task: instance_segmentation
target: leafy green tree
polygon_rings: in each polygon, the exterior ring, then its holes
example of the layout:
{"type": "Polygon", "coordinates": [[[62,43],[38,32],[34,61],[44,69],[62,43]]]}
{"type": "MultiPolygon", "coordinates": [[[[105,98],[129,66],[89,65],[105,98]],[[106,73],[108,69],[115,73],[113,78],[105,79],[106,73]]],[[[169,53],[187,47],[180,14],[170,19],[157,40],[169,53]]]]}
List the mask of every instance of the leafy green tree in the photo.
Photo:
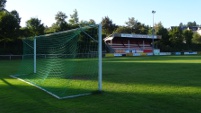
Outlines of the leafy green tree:
{"type": "Polygon", "coordinates": [[[76,9],[74,10],[72,15],[70,15],[69,23],[73,25],[78,24],[79,20],[78,15],[78,13],[76,9]]]}
{"type": "Polygon", "coordinates": [[[90,21],[81,20],[79,24],[81,25],[79,26],[86,26],[95,25],[96,24],[94,20],[92,19],[88,20],[90,21]]]}
{"type": "Polygon", "coordinates": [[[197,33],[195,33],[193,34],[192,43],[198,44],[201,44],[201,35],[197,33]]]}
{"type": "Polygon", "coordinates": [[[66,14],[60,11],[55,15],[55,17],[56,23],[53,23],[51,27],[45,27],[45,33],[52,33],[60,31],[68,30],[68,24],[66,20],[67,18],[66,14]]]}
{"type": "MultiPolygon", "coordinates": [[[[15,19],[17,19],[18,23],[20,25],[21,19],[18,12],[16,10],[14,10],[10,12],[15,17],[15,19]]],[[[19,26],[20,27],[20,26],[19,26]]]]}
{"type": "Polygon", "coordinates": [[[157,32],[156,35],[158,35],[162,36],[160,40],[158,41],[157,42],[158,47],[162,50],[160,51],[171,51],[171,45],[170,40],[169,33],[167,29],[163,27],[160,27],[157,32]]]}
{"type": "Polygon", "coordinates": [[[32,18],[26,22],[26,27],[30,30],[31,34],[30,35],[32,36],[43,35],[44,33],[45,28],[43,24],[43,23],[40,22],[42,21],[37,18],[32,18]]]}
{"type": "Polygon", "coordinates": [[[179,25],[179,27],[186,26],[181,22],[179,25]]]}
{"type": "Polygon", "coordinates": [[[157,35],[161,35],[162,37],[160,41],[162,41],[165,45],[169,45],[170,43],[170,38],[168,34],[169,34],[168,30],[166,28],[162,27],[161,28],[157,30],[159,31],[155,34],[157,35]]]}
{"type": "Polygon", "coordinates": [[[103,30],[103,34],[108,35],[112,34],[115,29],[116,29],[116,25],[114,24],[113,23],[111,19],[107,16],[103,18],[102,19],[102,23],[101,21],[102,25],[102,30],[103,28],[102,32],[103,30]]]}
{"type": "Polygon", "coordinates": [[[134,17],[128,18],[128,20],[129,21],[125,22],[126,26],[127,27],[131,30],[130,31],[129,33],[142,34],[147,34],[149,29],[149,27],[144,24],[142,24],[142,23],[137,21],[134,17]]]}
{"type": "Polygon", "coordinates": [[[174,28],[169,31],[170,41],[173,43],[182,43],[183,42],[182,31],[177,27],[178,28],[174,28]]]}
{"type": "Polygon", "coordinates": [[[158,32],[161,28],[164,28],[164,26],[162,25],[162,23],[160,22],[156,24],[154,24],[154,29],[152,27],[149,28],[148,34],[153,34],[154,33],[154,34],[157,34],[158,32]],[[153,31],[154,30],[154,31],[153,31]]]}
{"type": "Polygon", "coordinates": [[[182,31],[178,28],[180,27],[178,27],[171,29],[169,32],[169,33],[171,45],[173,48],[173,50],[178,51],[182,50],[182,45],[184,40],[182,35],[182,31]]]}
{"type": "Polygon", "coordinates": [[[154,29],[155,33],[153,34],[158,34],[159,30],[163,29],[164,27],[160,21],[159,23],[158,23],[154,25],[154,29]]]}
{"type": "Polygon", "coordinates": [[[17,43],[14,42],[17,42],[17,39],[19,35],[20,22],[15,18],[16,17],[7,11],[5,10],[1,11],[0,12],[0,52],[1,50],[0,54],[7,54],[16,53],[14,52],[19,46],[19,44],[16,48],[16,46],[17,43]]]}
{"type": "MultiPolygon", "coordinates": [[[[161,51],[171,51],[170,43],[171,45],[170,40],[169,33],[167,29],[165,28],[164,27],[161,22],[158,23],[154,25],[154,32],[155,35],[159,35],[162,36],[160,40],[156,41],[155,40],[155,45],[156,43],[157,47],[161,49],[161,51]]],[[[150,30],[149,28],[149,34],[152,34],[152,29],[153,31],[152,27],[150,30]]]]}
{"type": "Polygon", "coordinates": [[[68,18],[65,13],[64,13],[60,11],[55,15],[56,24],[57,23],[59,25],[63,23],[67,23],[66,20],[68,18]]]}
{"type": "Polygon", "coordinates": [[[80,22],[81,27],[82,26],[84,26],[89,24],[88,21],[82,20],[80,22]]]}
{"type": "Polygon", "coordinates": [[[95,20],[91,19],[89,20],[89,24],[92,24],[90,25],[96,24],[95,20]]]}
{"type": "Polygon", "coordinates": [[[197,24],[194,20],[194,22],[188,22],[187,25],[188,27],[193,26],[197,26],[197,24]]]}
{"type": "Polygon", "coordinates": [[[60,11],[56,14],[55,18],[56,22],[56,24],[55,22],[52,26],[53,31],[57,32],[58,31],[63,31],[68,29],[68,24],[66,20],[68,18],[65,13],[64,13],[60,11]]]}
{"type": "Polygon", "coordinates": [[[59,29],[61,29],[60,26],[55,23],[53,23],[51,27],[46,26],[45,29],[45,34],[54,33],[54,32],[63,31],[59,29]]]}
{"type": "Polygon", "coordinates": [[[7,1],[8,0],[0,0],[0,11],[5,9],[5,5],[7,1]]]}
{"type": "Polygon", "coordinates": [[[7,39],[7,41],[11,40],[15,38],[17,38],[18,32],[20,27],[18,19],[15,18],[13,14],[12,16],[12,14],[5,11],[1,11],[0,14],[0,41],[4,41],[2,40],[6,41],[7,39]]]}
{"type": "Polygon", "coordinates": [[[138,28],[137,27],[138,21],[134,19],[136,18],[132,17],[127,19],[129,20],[128,21],[124,23],[128,26],[127,27],[131,28],[130,29],[130,33],[132,33],[134,29],[138,28]]]}
{"type": "Polygon", "coordinates": [[[185,44],[186,44],[188,48],[189,50],[192,43],[193,33],[191,30],[184,30],[183,32],[183,36],[185,44]]]}
{"type": "Polygon", "coordinates": [[[134,33],[139,34],[148,34],[149,28],[149,27],[144,24],[140,23],[141,22],[138,22],[136,28],[134,29],[134,33]]]}
{"type": "Polygon", "coordinates": [[[32,34],[30,30],[26,27],[22,27],[21,29],[20,27],[20,37],[19,35],[20,39],[22,36],[22,38],[32,36],[32,34]]]}
{"type": "Polygon", "coordinates": [[[131,29],[129,27],[123,26],[118,26],[116,30],[113,32],[118,33],[131,33],[131,29]]]}

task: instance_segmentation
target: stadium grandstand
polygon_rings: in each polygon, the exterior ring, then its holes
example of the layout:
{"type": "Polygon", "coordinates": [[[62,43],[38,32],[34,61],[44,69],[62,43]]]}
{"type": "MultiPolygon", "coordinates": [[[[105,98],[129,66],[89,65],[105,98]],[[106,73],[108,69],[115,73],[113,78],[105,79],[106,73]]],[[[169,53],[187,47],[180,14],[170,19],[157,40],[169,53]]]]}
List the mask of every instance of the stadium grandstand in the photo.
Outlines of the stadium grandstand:
{"type": "Polygon", "coordinates": [[[124,34],[116,33],[104,38],[104,41],[110,53],[148,53],[153,52],[153,48],[152,44],[153,40],[156,41],[161,39],[162,37],[163,36],[155,35],[151,35],[135,34],[124,34]]]}

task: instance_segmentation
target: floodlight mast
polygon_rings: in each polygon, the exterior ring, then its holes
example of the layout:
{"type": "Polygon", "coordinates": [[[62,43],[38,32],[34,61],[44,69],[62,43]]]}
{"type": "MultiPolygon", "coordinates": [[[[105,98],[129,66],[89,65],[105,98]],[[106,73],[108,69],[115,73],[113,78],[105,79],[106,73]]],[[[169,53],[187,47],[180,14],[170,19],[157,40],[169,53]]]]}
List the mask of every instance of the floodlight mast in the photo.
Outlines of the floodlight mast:
{"type": "Polygon", "coordinates": [[[153,17],[153,21],[152,34],[152,50],[154,56],[154,30],[155,32],[154,25],[154,14],[157,12],[153,10],[152,11],[153,17]]]}

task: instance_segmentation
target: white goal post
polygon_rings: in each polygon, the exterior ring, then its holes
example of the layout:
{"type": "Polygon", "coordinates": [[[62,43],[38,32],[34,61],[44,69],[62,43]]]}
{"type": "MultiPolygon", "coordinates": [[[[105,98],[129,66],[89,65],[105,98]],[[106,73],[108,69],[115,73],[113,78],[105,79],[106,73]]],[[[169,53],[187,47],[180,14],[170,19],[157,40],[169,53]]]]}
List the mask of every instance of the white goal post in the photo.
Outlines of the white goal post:
{"type": "Polygon", "coordinates": [[[99,38],[98,42],[99,50],[98,48],[99,54],[99,59],[98,57],[99,61],[99,65],[98,78],[98,90],[101,91],[102,91],[102,24],[99,24],[98,31],[98,40],[99,38]]]}
{"type": "MultiPolygon", "coordinates": [[[[48,68],[48,70],[46,71],[42,71],[44,74],[42,74],[41,73],[41,61],[44,62],[43,64],[45,65],[45,61],[48,61],[47,65],[46,66],[50,65],[55,66],[53,65],[60,66],[60,64],[57,65],[56,62],[57,62],[61,63],[62,61],[59,57],[62,56],[70,56],[71,54],[64,53],[64,55],[61,51],[61,53],[44,53],[39,50],[41,46],[45,47],[46,46],[42,43],[41,43],[41,39],[50,39],[50,37],[55,37],[58,35],[61,37],[60,35],[62,35],[62,40],[66,38],[65,37],[69,37],[65,35],[71,33],[71,38],[74,34],[70,32],[81,33],[82,31],[82,34],[89,38],[86,40],[91,40],[91,43],[96,43],[97,46],[94,47],[94,52],[96,53],[92,53],[92,60],[96,57],[96,59],[97,63],[95,64],[96,70],[96,76],[93,76],[96,77],[98,77],[91,80],[95,80],[97,85],[95,89],[99,92],[102,92],[102,44],[102,26],[103,25],[99,24],[98,25],[92,26],[82,27],[75,29],[67,31],[64,31],[56,33],[38,36],[37,36],[27,41],[29,41],[29,43],[25,42],[24,43],[27,48],[24,49],[29,49],[30,53],[26,53],[23,55],[26,55],[30,62],[32,57],[32,65],[30,71],[26,71],[26,73],[21,75],[20,76],[21,72],[20,73],[13,76],[14,77],[33,85],[40,89],[41,89],[51,95],[59,99],[69,98],[86,95],[90,94],[92,93],[84,93],[72,95],[64,96],[59,96],[53,92],[53,93],[50,91],[45,89],[44,86],[40,86],[42,85],[40,81],[35,81],[39,83],[35,83],[30,80],[35,78],[28,78],[27,79],[26,74],[30,73],[34,73],[30,75],[39,77],[41,75],[44,80],[41,81],[44,81],[49,75],[45,74],[45,73],[45,72],[50,71],[49,73],[51,73],[50,76],[58,76],[56,75],[52,75],[57,73],[58,72],[53,72],[56,68],[53,69],[52,67],[48,68]],[[95,28],[95,34],[94,31],[90,32],[94,35],[86,34],[88,33],[82,30],[85,29],[92,29],[90,28],[95,28]],[[55,63],[48,62],[53,60],[55,63]],[[40,55],[45,55],[45,57],[41,57],[40,55]],[[95,36],[95,39],[93,39],[93,36],[95,36]],[[57,60],[57,55],[58,55],[58,59],[57,60]],[[46,56],[47,54],[47,58],[46,60],[46,56]],[[40,83],[40,85],[37,84],[40,83]]],[[[78,76],[78,78],[72,78],[67,80],[69,80],[74,79],[80,81],[78,80],[83,80],[87,81],[87,79],[85,78],[79,78],[79,74],[74,76],[78,76]]],[[[69,42],[74,45],[72,46],[68,46],[73,49],[75,49],[72,47],[76,46],[73,42],[69,42]]],[[[68,40],[68,38],[67,38],[68,42],[69,40],[76,41],[73,38],[68,40]]],[[[85,56],[89,54],[90,55],[91,53],[86,53],[85,56]]],[[[57,43],[58,46],[61,43],[57,43]]],[[[87,74],[89,73],[85,72],[83,72],[87,74]]],[[[84,75],[84,76],[88,76],[88,75],[84,75]]],[[[93,75],[89,75],[90,76],[92,76],[93,75]]],[[[50,83],[49,80],[48,83],[50,83]]],[[[64,46],[66,45],[61,45],[64,46]]],[[[22,71],[24,70],[19,70],[22,71]]],[[[50,80],[52,79],[47,79],[50,80]]],[[[44,51],[45,52],[45,48],[44,51]]]]}

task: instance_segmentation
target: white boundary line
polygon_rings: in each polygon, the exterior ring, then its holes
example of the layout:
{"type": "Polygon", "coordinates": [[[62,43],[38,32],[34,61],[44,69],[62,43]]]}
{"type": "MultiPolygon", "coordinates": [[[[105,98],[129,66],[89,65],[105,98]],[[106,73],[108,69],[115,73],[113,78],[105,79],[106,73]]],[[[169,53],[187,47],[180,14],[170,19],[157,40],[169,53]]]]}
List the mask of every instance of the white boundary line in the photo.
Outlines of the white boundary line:
{"type": "Polygon", "coordinates": [[[35,87],[45,92],[54,97],[58,99],[65,99],[78,97],[83,96],[91,95],[93,93],[89,93],[74,95],[62,97],[60,97],[48,91],[41,87],[29,82],[17,77],[13,75],[10,75],[10,77],[14,78],[26,83],[35,87]]]}
{"type": "Polygon", "coordinates": [[[84,94],[72,95],[70,96],[60,97],[60,99],[65,99],[78,97],[90,95],[93,93],[86,93],[84,94]]]}
{"type": "Polygon", "coordinates": [[[24,80],[15,76],[11,75],[10,74],[11,77],[17,79],[26,83],[33,86],[38,88],[53,96],[58,99],[62,99],[61,98],[54,94],[44,89],[43,88],[31,83],[24,80]]]}

